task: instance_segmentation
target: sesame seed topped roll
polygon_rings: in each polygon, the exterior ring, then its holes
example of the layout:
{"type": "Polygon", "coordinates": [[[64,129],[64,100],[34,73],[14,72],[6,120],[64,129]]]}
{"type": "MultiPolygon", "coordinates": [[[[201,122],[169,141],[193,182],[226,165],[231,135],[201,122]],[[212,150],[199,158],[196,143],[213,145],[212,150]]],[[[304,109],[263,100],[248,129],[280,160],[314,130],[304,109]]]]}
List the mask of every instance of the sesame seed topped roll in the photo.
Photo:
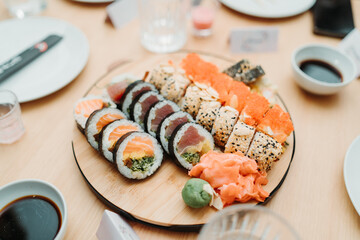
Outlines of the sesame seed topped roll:
{"type": "Polygon", "coordinates": [[[252,142],[247,153],[248,157],[256,160],[258,166],[261,171],[267,171],[271,169],[271,166],[274,161],[279,158],[279,157],[282,153],[282,145],[279,143],[274,139],[260,132],[256,132],[252,142]]]}
{"type": "Polygon", "coordinates": [[[202,101],[200,105],[200,107],[198,113],[196,117],[196,122],[204,127],[207,131],[211,132],[215,119],[218,113],[221,106],[221,103],[217,101],[202,101]]]}
{"type": "Polygon", "coordinates": [[[255,133],[255,128],[244,123],[240,121],[238,121],[235,125],[233,130],[225,146],[225,153],[228,153],[241,152],[244,154],[246,154],[249,148],[252,139],[255,133]]]}
{"type": "Polygon", "coordinates": [[[237,121],[239,114],[239,112],[235,109],[228,106],[225,106],[220,108],[213,125],[211,133],[214,137],[215,144],[219,146],[220,147],[225,147],[226,144],[229,138],[234,126],[237,121]]]}
{"type": "Polygon", "coordinates": [[[186,112],[188,113],[194,118],[197,116],[198,110],[200,106],[201,102],[200,92],[202,91],[200,90],[201,89],[194,85],[190,85],[187,89],[185,94],[183,98],[182,98],[180,102],[180,106],[181,110],[186,112]]]}
{"type": "Polygon", "coordinates": [[[160,64],[159,66],[154,69],[153,70],[151,73],[151,77],[150,77],[148,82],[153,84],[159,91],[167,81],[167,79],[175,73],[175,68],[171,65],[164,64],[160,64]]]}
{"type": "Polygon", "coordinates": [[[172,101],[176,103],[180,101],[180,100],[185,94],[185,92],[187,88],[190,83],[190,80],[186,78],[187,77],[181,74],[177,73],[172,76],[170,76],[162,87],[160,91],[161,94],[167,99],[172,101]]]}

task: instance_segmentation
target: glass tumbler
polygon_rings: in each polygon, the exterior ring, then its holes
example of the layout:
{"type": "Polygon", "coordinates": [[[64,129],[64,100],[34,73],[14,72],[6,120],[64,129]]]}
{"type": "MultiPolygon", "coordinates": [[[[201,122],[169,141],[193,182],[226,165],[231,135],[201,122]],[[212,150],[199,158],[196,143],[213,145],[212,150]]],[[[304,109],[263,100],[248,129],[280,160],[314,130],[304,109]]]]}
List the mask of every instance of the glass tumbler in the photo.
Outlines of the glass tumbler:
{"type": "Polygon", "coordinates": [[[259,206],[238,204],[227,207],[216,213],[210,220],[201,230],[198,240],[246,240],[276,240],[299,240],[300,238],[294,230],[285,219],[266,208],[259,206]]]}
{"type": "Polygon", "coordinates": [[[21,117],[21,111],[19,103],[15,94],[8,90],[0,90],[0,144],[9,144],[14,142],[20,138],[24,133],[25,131],[21,117]]]}
{"type": "Polygon", "coordinates": [[[47,1],[45,0],[4,0],[4,2],[10,14],[11,15],[18,18],[24,18],[24,17],[38,14],[44,10],[47,6],[47,1]]]}
{"type": "Polygon", "coordinates": [[[186,13],[187,7],[186,0],[138,0],[140,24],[141,43],[148,51],[159,53],[164,53],[175,52],[183,47],[187,39],[186,28],[186,13]]]}

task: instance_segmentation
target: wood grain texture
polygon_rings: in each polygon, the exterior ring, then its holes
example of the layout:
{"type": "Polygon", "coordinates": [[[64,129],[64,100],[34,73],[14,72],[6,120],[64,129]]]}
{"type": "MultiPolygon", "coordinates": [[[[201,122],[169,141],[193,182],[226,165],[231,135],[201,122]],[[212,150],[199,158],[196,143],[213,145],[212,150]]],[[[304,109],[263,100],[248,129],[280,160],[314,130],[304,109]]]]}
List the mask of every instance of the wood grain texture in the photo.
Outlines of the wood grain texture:
{"type": "MultiPolygon", "coordinates": [[[[186,206],[182,199],[181,194],[182,189],[186,182],[190,178],[185,170],[177,166],[170,157],[165,157],[161,167],[150,177],[144,180],[129,180],[122,176],[118,171],[115,165],[109,163],[89,145],[85,138],[74,125],[74,137],[73,141],[74,155],[80,170],[91,187],[102,200],[109,206],[114,208],[120,213],[126,212],[136,219],[141,221],[163,227],[186,230],[194,230],[199,229],[201,225],[205,224],[216,211],[214,208],[207,207],[200,209],[193,209],[186,206]]],[[[167,63],[170,59],[177,67],[188,52],[185,51],[172,54],[153,56],[140,59],[125,63],[114,69],[100,79],[86,94],[93,95],[101,95],[114,77],[126,73],[135,74],[140,80],[146,71],[150,71],[161,63],[167,63]]],[[[295,147],[294,134],[291,134],[287,141],[289,145],[279,161],[275,163],[272,170],[268,172],[268,177],[269,183],[263,188],[271,194],[270,199],[280,187],[286,175],[292,159],[295,147]]],[[[217,65],[221,69],[225,69],[236,62],[221,57],[205,54],[200,54],[201,58],[217,65]]],[[[279,98],[278,103],[285,109],[279,98]]],[[[257,204],[255,201],[250,204],[257,204]]]]}
{"type": "MultiPolygon", "coordinates": [[[[355,137],[360,134],[360,81],[356,80],[335,96],[321,97],[306,93],[295,84],[291,69],[290,60],[293,50],[301,45],[311,43],[322,43],[335,46],[339,43],[339,39],[313,35],[312,30],[312,16],[310,12],[289,18],[268,20],[246,16],[221,6],[214,25],[214,34],[209,38],[201,39],[188,35],[188,40],[184,48],[210,52],[236,59],[247,58],[251,61],[261,64],[267,75],[278,87],[278,92],[287,104],[294,122],[296,134],[296,153],[286,181],[276,195],[266,206],[286,218],[303,239],[360,239],[360,219],[347,194],[342,174],[344,157],[348,147],[355,137]],[[274,26],[279,28],[279,39],[277,52],[244,54],[231,54],[229,47],[229,34],[231,29],[239,27],[259,27],[262,26],[274,26]]],[[[106,206],[98,199],[88,187],[75,163],[70,142],[74,136],[74,124],[72,114],[73,105],[102,74],[106,72],[109,65],[119,60],[131,58],[135,59],[156,55],[146,51],[141,47],[139,39],[139,27],[137,19],[117,31],[105,21],[107,4],[87,4],[74,2],[70,0],[49,0],[47,8],[42,15],[58,18],[69,22],[83,31],[89,40],[90,52],[88,63],[80,75],[66,87],[47,97],[21,105],[26,132],[19,142],[9,145],[0,145],[0,186],[18,179],[31,178],[39,178],[50,182],[59,188],[64,195],[68,205],[69,217],[66,239],[97,239],[95,234],[106,206]]],[[[177,239],[196,239],[197,233],[175,232],[155,228],[129,221],[141,239],[152,240],[177,239]]],[[[355,26],[360,27],[360,0],[352,0],[355,26]]],[[[4,1],[0,1],[0,20],[5,20],[10,18],[4,5],[4,1]]]]}

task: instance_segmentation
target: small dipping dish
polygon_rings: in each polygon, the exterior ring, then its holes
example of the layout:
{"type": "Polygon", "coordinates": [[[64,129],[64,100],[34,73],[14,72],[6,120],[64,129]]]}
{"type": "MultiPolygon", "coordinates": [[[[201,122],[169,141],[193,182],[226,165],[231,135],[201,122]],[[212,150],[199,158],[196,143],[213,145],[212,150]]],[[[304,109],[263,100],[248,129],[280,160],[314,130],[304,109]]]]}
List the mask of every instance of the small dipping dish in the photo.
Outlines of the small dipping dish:
{"type": "Polygon", "coordinates": [[[328,95],[336,93],[356,78],[356,65],[351,59],[339,50],[337,48],[321,44],[308,44],[310,45],[305,45],[295,50],[292,56],[291,63],[295,80],[300,87],[311,93],[322,95],[328,95]],[[331,74],[334,78],[339,77],[339,82],[331,81],[331,74]]]}
{"type": "Polygon", "coordinates": [[[63,196],[59,190],[53,185],[45,181],[34,179],[25,179],[23,180],[19,180],[0,187],[0,226],[2,230],[0,234],[0,240],[2,235],[6,239],[7,237],[26,239],[40,239],[44,239],[44,236],[55,235],[55,237],[50,239],[59,240],[64,239],[67,223],[67,207],[63,196]],[[5,221],[6,225],[2,226],[2,221],[5,221]]]}

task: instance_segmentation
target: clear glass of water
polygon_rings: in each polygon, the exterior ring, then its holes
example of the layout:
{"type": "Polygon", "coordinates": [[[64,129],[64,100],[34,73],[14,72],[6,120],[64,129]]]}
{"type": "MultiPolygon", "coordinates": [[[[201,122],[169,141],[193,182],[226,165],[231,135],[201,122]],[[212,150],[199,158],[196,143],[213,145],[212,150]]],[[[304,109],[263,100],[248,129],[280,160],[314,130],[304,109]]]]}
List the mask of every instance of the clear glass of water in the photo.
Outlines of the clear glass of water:
{"type": "Polygon", "coordinates": [[[10,14],[11,15],[18,18],[24,18],[24,17],[38,14],[44,10],[47,6],[47,1],[45,0],[4,0],[4,2],[10,14]]]}
{"type": "Polygon", "coordinates": [[[140,24],[141,44],[148,50],[152,52],[161,53],[175,52],[183,47],[186,42],[187,36],[186,25],[186,15],[188,6],[187,4],[187,0],[138,0],[140,24]]]}
{"type": "Polygon", "coordinates": [[[23,123],[21,117],[21,111],[19,103],[16,95],[12,92],[8,90],[0,90],[0,144],[10,144],[18,140],[23,135],[25,131],[23,123]]]}
{"type": "Polygon", "coordinates": [[[245,204],[237,204],[225,208],[214,215],[207,224],[206,223],[202,229],[197,240],[273,240],[299,240],[300,238],[293,228],[284,218],[264,207],[245,204]]]}

